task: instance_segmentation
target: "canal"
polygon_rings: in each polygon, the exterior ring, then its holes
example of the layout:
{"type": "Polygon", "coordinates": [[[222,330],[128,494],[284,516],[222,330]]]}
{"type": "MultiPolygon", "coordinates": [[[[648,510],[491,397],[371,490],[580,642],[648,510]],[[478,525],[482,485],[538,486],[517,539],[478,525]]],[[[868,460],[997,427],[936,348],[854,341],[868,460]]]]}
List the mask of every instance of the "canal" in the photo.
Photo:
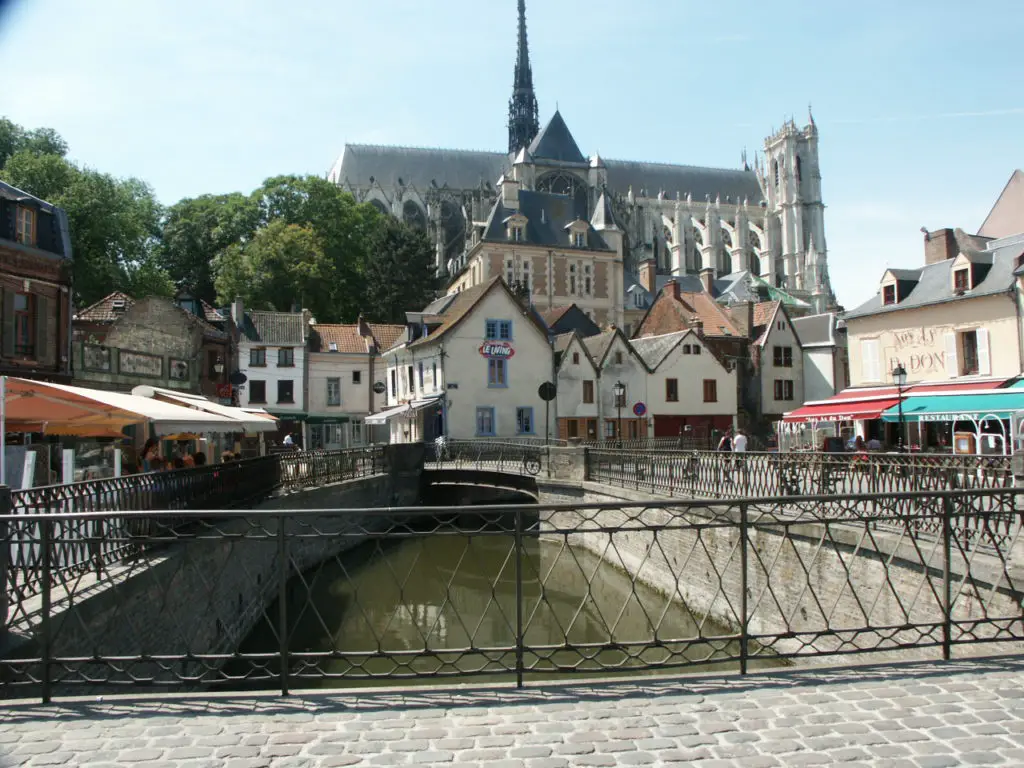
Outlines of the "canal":
{"type": "MultiPolygon", "coordinates": [[[[366,685],[386,676],[388,683],[404,678],[460,673],[459,682],[514,679],[517,616],[516,541],[510,520],[494,517],[489,520],[427,519],[402,527],[402,536],[371,539],[291,579],[287,587],[290,669],[293,687],[366,685]]],[[[528,679],[563,677],[565,672],[584,672],[591,676],[614,671],[654,672],[685,666],[687,670],[738,668],[739,645],[730,630],[693,613],[683,604],[644,584],[589,551],[567,545],[563,539],[540,537],[535,529],[523,536],[521,561],[524,662],[528,679]]],[[[275,654],[281,645],[275,624],[279,606],[275,602],[238,650],[243,654],[275,654]]],[[[228,675],[244,675],[250,663],[240,660],[225,667],[228,675]]],[[[751,668],[779,663],[764,656],[751,660],[751,668]]],[[[277,675],[276,661],[265,659],[266,671],[277,675]]]]}

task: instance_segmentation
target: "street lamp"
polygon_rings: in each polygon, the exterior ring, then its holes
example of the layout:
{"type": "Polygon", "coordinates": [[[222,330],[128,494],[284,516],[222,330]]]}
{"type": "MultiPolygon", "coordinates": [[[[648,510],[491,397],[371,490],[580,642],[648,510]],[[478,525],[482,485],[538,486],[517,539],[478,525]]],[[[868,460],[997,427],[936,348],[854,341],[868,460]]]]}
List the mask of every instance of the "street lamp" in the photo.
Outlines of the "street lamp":
{"type": "Polygon", "coordinates": [[[212,368],[219,378],[224,371],[225,365],[222,357],[218,356],[212,368]]]}
{"type": "Polygon", "coordinates": [[[896,365],[892,372],[892,376],[898,391],[898,422],[899,426],[898,443],[898,451],[903,453],[904,447],[904,422],[902,406],[902,392],[907,380],[907,373],[901,362],[896,365]]]}
{"type": "Polygon", "coordinates": [[[617,423],[618,446],[620,449],[622,445],[622,429],[621,412],[624,404],[626,387],[620,380],[613,386],[613,393],[615,397],[616,407],[618,412],[617,417],[618,425],[617,423]]]}

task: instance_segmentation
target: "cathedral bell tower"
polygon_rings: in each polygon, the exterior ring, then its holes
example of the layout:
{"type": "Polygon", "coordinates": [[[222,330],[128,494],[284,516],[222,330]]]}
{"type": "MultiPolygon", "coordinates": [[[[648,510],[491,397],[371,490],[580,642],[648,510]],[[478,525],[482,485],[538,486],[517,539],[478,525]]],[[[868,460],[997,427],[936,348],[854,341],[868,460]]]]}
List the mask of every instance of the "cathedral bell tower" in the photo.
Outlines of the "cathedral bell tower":
{"type": "Polygon", "coordinates": [[[515,69],[513,95],[509,103],[508,129],[509,135],[509,154],[514,156],[522,149],[528,147],[539,131],[538,103],[533,89],[532,74],[529,58],[526,27],[525,0],[518,0],[518,49],[515,69]]]}
{"type": "Polygon", "coordinates": [[[802,129],[789,119],[779,131],[765,140],[764,166],[759,169],[759,179],[764,190],[769,217],[766,229],[772,261],[769,270],[776,286],[807,296],[815,294],[832,296],[828,278],[821,181],[818,156],[818,131],[809,110],[809,123],[802,129]]]}

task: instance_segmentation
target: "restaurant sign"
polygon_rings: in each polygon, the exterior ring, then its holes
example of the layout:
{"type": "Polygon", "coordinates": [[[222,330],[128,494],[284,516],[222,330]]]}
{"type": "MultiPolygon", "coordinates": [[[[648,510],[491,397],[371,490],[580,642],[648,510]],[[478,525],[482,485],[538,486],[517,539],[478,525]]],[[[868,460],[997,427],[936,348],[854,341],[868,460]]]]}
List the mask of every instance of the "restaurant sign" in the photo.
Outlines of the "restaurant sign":
{"type": "MultiPolygon", "coordinates": [[[[918,420],[925,422],[945,422],[968,421],[982,421],[988,419],[1004,419],[1009,418],[1009,412],[1003,411],[996,411],[984,414],[980,412],[968,413],[923,413],[918,416],[918,420]]],[[[912,417],[907,420],[913,420],[912,417]]]]}
{"type": "Polygon", "coordinates": [[[510,343],[502,341],[486,341],[479,349],[481,355],[487,358],[511,358],[514,354],[514,349],[510,343]]]}

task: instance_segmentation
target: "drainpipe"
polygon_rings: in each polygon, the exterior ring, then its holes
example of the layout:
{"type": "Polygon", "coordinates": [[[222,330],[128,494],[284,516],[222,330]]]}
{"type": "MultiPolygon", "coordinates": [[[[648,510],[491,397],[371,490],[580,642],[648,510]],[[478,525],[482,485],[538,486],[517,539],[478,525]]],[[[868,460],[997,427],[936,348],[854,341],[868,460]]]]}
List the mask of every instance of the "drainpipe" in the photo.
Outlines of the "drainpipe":
{"type": "Polygon", "coordinates": [[[1017,371],[1024,370],[1024,338],[1022,338],[1022,327],[1021,329],[1022,315],[1018,284],[1015,280],[1008,292],[1008,296],[1013,302],[1015,308],[1018,361],[1017,371]]]}
{"type": "Polygon", "coordinates": [[[443,341],[438,348],[438,353],[440,360],[441,384],[440,388],[441,392],[442,420],[443,434],[446,440],[450,440],[450,427],[448,419],[448,414],[447,381],[445,373],[445,353],[443,341]]]}

